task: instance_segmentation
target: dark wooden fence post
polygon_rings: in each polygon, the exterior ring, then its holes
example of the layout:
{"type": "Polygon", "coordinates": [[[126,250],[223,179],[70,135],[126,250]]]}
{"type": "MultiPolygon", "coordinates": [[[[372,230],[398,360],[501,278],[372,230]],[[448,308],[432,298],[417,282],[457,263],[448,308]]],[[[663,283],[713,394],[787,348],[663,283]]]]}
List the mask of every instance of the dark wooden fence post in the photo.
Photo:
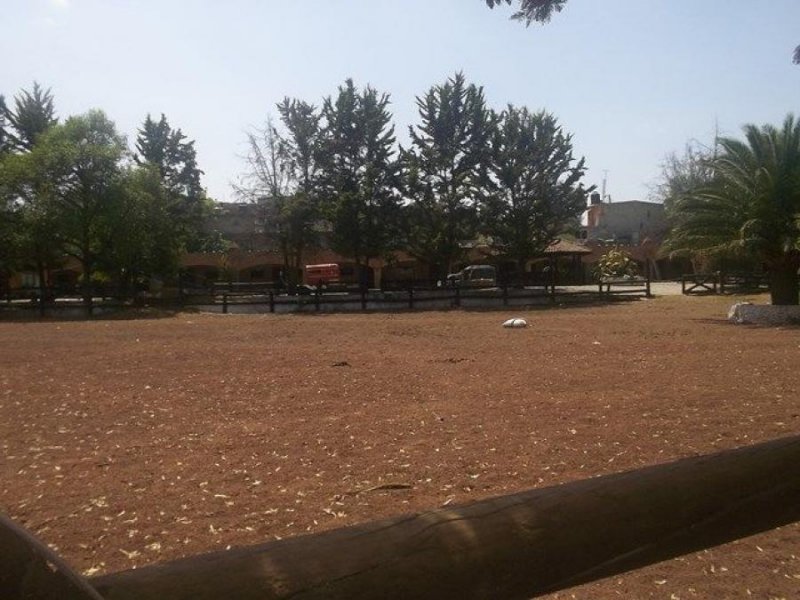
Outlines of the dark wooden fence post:
{"type": "Polygon", "coordinates": [[[408,307],[413,310],[414,306],[414,291],[412,286],[410,286],[408,290],[408,307]]]}
{"type": "Polygon", "coordinates": [[[367,307],[367,296],[366,289],[362,286],[360,290],[360,294],[361,310],[365,311],[367,307]]]}
{"type": "Polygon", "coordinates": [[[274,294],[272,290],[270,290],[268,296],[270,314],[275,312],[275,307],[274,294]]]}
{"type": "Polygon", "coordinates": [[[223,314],[227,314],[228,312],[228,296],[227,292],[223,292],[223,314]]]}
{"type": "Polygon", "coordinates": [[[316,289],[315,290],[315,309],[318,313],[320,311],[321,289],[320,285],[317,285],[316,289]]]}
{"type": "Polygon", "coordinates": [[[504,306],[508,306],[509,300],[508,287],[508,283],[506,282],[505,281],[502,287],[502,298],[503,304],[504,306]]]}
{"type": "Polygon", "coordinates": [[[648,263],[646,282],[646,295],[647,299],[652,297],[651,290],[651,277],[650,273],[649,262],[648,263]]]}
{"type": "Polygon", "coordinates": [[[454,288],[455,294],[454,298],[454,302],[456,307],[461,307],[461,301],[460,288],[457,284],[454,288]]]}
{"type": "Polygon", "coordinates": [[[322,600],[412,598],[417,600],[501,598],[519,600],[564,589],[717,545],[800,520],[800,435],[752,446],[564,484],[422,513],[193,557],[92,578],[89,582],[105,600],[208,600],[226,598],[241,600],[322,600]]]}
{"type": "Polygon", "coordinates": [[[38,539],[4,515],[0,513],[0,580],[0,593],[4,600],[43,599],[76,600],[104,600],[83,576],[77,573],[47,545],[38,539]]]}

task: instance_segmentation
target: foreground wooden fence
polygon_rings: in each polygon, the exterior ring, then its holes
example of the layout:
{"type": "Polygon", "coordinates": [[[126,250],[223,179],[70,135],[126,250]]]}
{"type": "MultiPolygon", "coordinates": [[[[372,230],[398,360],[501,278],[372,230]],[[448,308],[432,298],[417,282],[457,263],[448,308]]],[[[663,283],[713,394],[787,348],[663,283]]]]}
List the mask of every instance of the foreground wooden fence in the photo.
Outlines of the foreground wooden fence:
{"type": "Polygon", "coordinates": [[[463,506],[380,521],[223,552],[213,553],[88,579],[88,592],[67,580],[60,564],[42,568],[35,552],[20,550],[23,559],[6,556],[15,532],[0,530],[0,564],[14,567],[0,581],[17,594],[0,594],[11,600],[30,598],[133,600],[205,600],[235,598],[239,600],[308,599],[523,599],[592,581],[800,520],[800,435],[753,446],[487,500],[463,506]],[[51,593],[60,585],[63,593],[51,593]]]}

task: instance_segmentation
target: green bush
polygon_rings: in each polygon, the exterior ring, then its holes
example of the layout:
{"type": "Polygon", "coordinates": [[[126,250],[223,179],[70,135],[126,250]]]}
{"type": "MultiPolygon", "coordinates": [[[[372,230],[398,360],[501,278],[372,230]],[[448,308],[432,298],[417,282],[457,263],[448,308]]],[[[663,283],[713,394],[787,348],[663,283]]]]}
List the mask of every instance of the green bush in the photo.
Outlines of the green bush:
{"type": "Polygon", "coordinates": [[[610,250],[599,259],[594,271],[595,277],[599,280],[614,278],[635,278],[638,274],[638,266],[629,256],[619,249],[615,248],[610,250]]]}

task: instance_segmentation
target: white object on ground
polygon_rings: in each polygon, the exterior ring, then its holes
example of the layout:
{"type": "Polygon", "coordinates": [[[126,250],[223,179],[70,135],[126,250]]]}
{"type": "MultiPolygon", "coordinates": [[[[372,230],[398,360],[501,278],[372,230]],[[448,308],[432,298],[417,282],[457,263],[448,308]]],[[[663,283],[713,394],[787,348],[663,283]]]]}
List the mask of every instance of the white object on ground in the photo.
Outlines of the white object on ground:
{"type": "Polygon", "coordinates": [[[760,305],[744,302],[732,305],[728,313],[728,319],[733,322],[739,324],[766,324],[770,325],[793,324],[800,323],[800,306],[760,305]]]}
{"type": "Polygon", "coordinates": [[[510,328],[522,328],[527,327],[527,321],[521,318],[511,318],[503,323],[503,327],[510,328]]]}

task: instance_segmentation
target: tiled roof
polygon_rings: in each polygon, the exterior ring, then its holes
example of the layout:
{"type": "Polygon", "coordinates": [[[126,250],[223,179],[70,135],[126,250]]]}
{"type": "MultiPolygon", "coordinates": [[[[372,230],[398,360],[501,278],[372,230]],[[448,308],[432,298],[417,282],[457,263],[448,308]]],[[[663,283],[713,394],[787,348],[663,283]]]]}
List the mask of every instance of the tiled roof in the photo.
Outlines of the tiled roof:
{"type": "Polygon", "coordinates": [[[549,245],[545,250],[545,254],[591,254],[592,251],[583,245],[574,242],[563,240],[559,240],[549,245]]]}

